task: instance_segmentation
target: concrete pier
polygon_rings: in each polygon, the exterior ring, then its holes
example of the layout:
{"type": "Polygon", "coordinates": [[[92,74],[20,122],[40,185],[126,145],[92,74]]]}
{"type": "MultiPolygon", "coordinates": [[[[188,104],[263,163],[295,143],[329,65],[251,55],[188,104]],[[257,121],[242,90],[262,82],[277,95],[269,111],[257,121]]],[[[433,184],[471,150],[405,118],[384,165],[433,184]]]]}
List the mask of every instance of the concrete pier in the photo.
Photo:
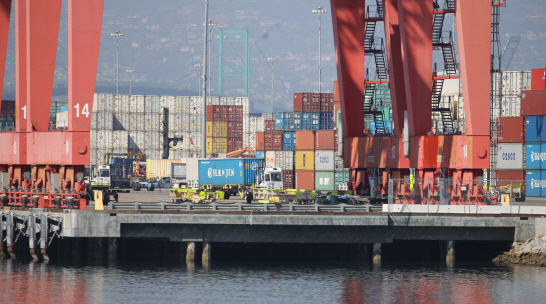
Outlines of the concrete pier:
{"type": "Polygon", "coordinates": [[[447,265],[453,265],[455,262],[455,241],[447,241],[446,244],[446,261],[447,265]]]}
{"type": "Polygon", "coordinates": [[[194,263],[195,259],[195,242],[191,241],[189,242],[187,242],[186,253],[186,262],[190,263],[194,263]]]}
{"type": "Polygon", "coordinates": [[[204,242],[203,245],[202,260],[203,264],[208,263],[211,259],[211,243],[209,242],[204,242]]]}
{"type": "Polygon", "coordinates": [[[111,262],[117,261],[118,257],[118,238],[115,238],[112,237],[108,238],[108,261],[111,262]]]}
{"type": "Polygon", "coordinates": [[[373,246],[373,263],[378,264],[382,263],[381,262],[381,250],[382,248],[381,243],[374,243],[373,246]]]}

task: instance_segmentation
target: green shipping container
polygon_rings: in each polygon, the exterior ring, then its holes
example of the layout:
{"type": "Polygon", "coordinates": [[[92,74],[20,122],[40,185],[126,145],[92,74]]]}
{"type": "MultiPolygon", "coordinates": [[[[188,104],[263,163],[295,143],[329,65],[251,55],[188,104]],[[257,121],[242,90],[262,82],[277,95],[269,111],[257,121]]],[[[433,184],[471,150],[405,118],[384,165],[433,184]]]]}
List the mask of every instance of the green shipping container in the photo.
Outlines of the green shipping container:
{"type": "Polygon", "coordinates": [[[333,191],[334,189],[334,172],[315,172],[315,190],[328,191],[333,191]]]}
{"type": "Polygon", "coordinates": [[[349,171],[336,171],[334,180],[335,182],[335,188],[336,190],[339,189],[339,185],[346,185],[349,181],[349,171]]]}

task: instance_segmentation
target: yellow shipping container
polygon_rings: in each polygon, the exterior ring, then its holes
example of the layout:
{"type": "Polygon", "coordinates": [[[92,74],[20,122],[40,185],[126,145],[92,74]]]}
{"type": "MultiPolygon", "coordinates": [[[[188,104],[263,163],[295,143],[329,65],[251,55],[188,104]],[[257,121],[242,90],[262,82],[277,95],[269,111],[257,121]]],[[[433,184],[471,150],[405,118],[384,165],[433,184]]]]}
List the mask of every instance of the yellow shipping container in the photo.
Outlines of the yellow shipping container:
{"type": "Polygon", "coordinates": [[[213,124],[213,137],[218,138],[226,138],[228,137],[227,130],[227,126],[228,126],[226,121],[214,121],[213,124]]]}
{"type": "Polygon", "coordinates": [[[183,162],[179,159],[147,159],[146,162],[146,175],[147,179],[159,179],[163,177],[170,177],[171,175],[172,163],[179,163],[183,162]]]}
{"type": "Polygon", "coordinates": [[[298,171],[314,171],[315,167],[315,152],[313,151],[296,151],[296,159],[295,170],[298,171]]]}
{"type": "Polygon", "coordinates": [[[213,138],[213,145],[212,154],[225,153],[227,153],[227,138],[213,138]]]}
{"type": "Polygon", "coordinates": [[[206,137],[213,137],[213,122],[211,121],[207,121],[206,124],[206,137]]]}
{"type": "Polygon", "coordinates": [[[209,154],[213,154],[213,138],[211,137],[207,137],[206,140],[206,153],[209,154]]]}

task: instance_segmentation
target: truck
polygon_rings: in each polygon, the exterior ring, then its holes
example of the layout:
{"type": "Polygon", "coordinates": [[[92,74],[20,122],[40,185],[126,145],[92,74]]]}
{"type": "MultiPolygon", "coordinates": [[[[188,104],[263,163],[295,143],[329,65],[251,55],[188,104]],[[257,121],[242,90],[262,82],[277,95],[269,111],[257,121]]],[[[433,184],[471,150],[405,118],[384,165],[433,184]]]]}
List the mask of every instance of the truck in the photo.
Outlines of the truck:
{"type": "Polygon", "coordinates": [[[103,202],[106,204],[113,198],[117,202],[119,193],[126,193],[130,190],[115,189],[116,185],[127,185],[130,183],[130,179],[120,173],[123,166],[118,164],[119,165],[104,165],[98,166],[98,168],[96,176],[91,178],[89,182],[86,186],[86,190],[88,197],[88,201],[94,199],[94,191],[102,191],[103,202]]]}

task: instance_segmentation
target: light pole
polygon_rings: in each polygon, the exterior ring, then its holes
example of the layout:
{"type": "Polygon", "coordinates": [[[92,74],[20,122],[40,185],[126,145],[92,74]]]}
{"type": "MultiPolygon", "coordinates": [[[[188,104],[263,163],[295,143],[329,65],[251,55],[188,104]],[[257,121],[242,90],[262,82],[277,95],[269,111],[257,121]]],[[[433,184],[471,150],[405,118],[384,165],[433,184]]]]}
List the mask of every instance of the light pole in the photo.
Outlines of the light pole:
{"type": "Polygon", "coordinates": [[[117,87],[116,94],[119,95],[119,38],[120,36],[124,36],[124,34],[118,31],[114,32],[116,33],[111,33],[111,36],[115,36],[116,38],[116,58],[117,76],[117,87]]]}
{"type": "MultiPolygon", "coordinates": [[[[209,28],[208,47],[209,48],[208,53],[208,74],[211,75],[211,49],[211,41],[212,31],[212,27],[216,27],[219,25],[210,20],[209,20],[208,24],[209,28]]],[[[208,80],[208,94],[210,97],[211,93],[211,78],[209,75],[208,80]]]]}
{"type": "MultiPolygon", "coordinates": [[[[201,87],[201,80],[202,76],[200,71],[198,79],[198,91],[200,97],[201,95],[200,89],[201,87]]],[[[195,64],[195,67],[201,67],[202,69],[203,65],[202,63],[197,63],[199,64],[195,64]]]]}
{"type": "Polygon", "coordinates": [[[132,79],[130,78],[130,94],[128,95],[132,95],[132,80],[135,80],[134,79],[134,74],[135,70],[131,68],[127,69],[126,72],[130,74],[131,77],[132,75],[132,79]]]}
{"type": "Polygon", "coordinates": [[[208,43],[208,25],[209,21],[208,14],[208,8],[209,0],[205,0],[205,21],[204,42],[203,73],[203,115],[202,130],[201,157],[206,158],[206,120],[207,114],[206,116],[207,104],[206,100],[207,98],[207,65],[208,43]]]}
{"type": "Polygon", "coordinates": [[[319,93],[321,93],[321,15],[322,13],[326,13],[328,12],[327,10],[322,8],[323,7],[318,7],[317,9],[313,9],[312,12],[314,13],[318,13],[319,15],[319,93]]]}
{"type": "Polygon", "coordinates": [[[273,93],[274,85],[274,61],[277,61],[278,59],[277,57],[273,56],[270,57],[266,59],[269,61],[271,61],[271,87],[272,85],[271,92],[271,108],[273,112],[274,95],[273,93]]]}

